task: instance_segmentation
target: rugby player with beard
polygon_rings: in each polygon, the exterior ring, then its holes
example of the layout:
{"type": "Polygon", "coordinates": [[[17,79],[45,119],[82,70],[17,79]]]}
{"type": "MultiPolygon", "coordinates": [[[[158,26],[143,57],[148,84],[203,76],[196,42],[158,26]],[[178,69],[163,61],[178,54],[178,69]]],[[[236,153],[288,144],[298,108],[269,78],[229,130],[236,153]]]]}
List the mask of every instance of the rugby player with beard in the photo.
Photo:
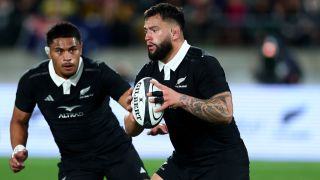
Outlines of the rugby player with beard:
{"type": "MultiPolygon", "coordinates": [[[[144,20],[145,39],[150,61],[144,65],[136,77],[135,84],[144,77],[152,77],[154,80],[149,81],[162,91],[156,98],[150,98],[151,102],[162,103],[162,106],[155,111],[164,111],[164,116],[165,124],[161,124],[153,128],[149,133],[150,135],[164,134],[168,133],[174,149],[173,153],[151,178],[154,180],[191,180],[195,179],[200,180],[249,180],[249,160],[247,151],[244,143],[241,137],[233,115],[233,110],[232,97],[229,86],[226,80],[224,71],[219,62],[216,58],[208,54],[202,49],[192,46],[184,39],[183,30],[185,21],[182,9],[167,3],[160,3],[146,10],[144,14],[144,20]]],[[[143,129],[134,119],[131,112],[125,117],[125,125],[127,133],[133,136],[139,135],[143,129]]],[[[148,96],[154,96],[154,94],[148,93],[148,96]]],[[[129,96],[128,101],[133,99],[129,96]]]]}

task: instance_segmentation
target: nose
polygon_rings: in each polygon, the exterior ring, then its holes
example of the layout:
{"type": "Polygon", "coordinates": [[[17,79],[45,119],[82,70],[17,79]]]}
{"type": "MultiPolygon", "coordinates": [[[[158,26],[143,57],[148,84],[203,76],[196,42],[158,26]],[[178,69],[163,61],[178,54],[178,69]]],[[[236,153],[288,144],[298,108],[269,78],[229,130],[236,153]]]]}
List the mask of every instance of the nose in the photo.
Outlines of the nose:
{"type": "Polygon", "coordinates": [[[145,34],[145,41],[151,40],[152,37],[151,36],[148,30],[145,34]]]}
{"type": "Polygon", "coordinates": [[[65,51],[63,55],[63,59],[66,61],[70,61],[72,58],[71,59],[72,56],[70,52],[69,51],[65,51]]]}

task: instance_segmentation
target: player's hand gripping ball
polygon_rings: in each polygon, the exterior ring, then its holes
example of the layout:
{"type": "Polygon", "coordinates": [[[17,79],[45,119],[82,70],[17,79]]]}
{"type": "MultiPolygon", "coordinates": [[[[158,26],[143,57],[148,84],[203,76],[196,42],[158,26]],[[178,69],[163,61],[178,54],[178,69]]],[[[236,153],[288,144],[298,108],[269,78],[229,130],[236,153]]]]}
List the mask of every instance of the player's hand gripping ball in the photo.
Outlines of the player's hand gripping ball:
{"type": "Polygon", "coordinates": [[[145,128],[150,128],[154,127],[159,124],[162,118],[164,113],[163,111],[159,112],[155,112],[154,110],[160,107],[163,102],[163,95],[161,90],[160,92],[157,87],[150,83],[151,77],[146,77],[138,81],[133,90],[132,97],[133,98],[131,102],[132,109],[132,113],[137,123],[144,127],[145,128]],[[155,98],[155,103],[150,103],[149,100],[150,97],[146,96],[148,92],[152,92],[152,98],[155,98]]]}

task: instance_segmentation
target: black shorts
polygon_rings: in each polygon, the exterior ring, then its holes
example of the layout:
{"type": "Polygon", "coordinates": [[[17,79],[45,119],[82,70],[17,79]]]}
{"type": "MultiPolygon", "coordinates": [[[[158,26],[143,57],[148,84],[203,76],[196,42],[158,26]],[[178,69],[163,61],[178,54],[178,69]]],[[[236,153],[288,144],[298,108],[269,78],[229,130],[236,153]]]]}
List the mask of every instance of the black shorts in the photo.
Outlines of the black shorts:
{"type": "Polygon", "coordinates": [[[223,162],[214,164],[216,165],[204,166],[181,166],[175,162],[170,156],[165,163],[158,169],[156,173],[164,180],[249,180],[249,161],[245,160],[240,163],[228,162],[223,162]]]}
{"type": "Polygon", "coordinates": [[[97,160],[96,163],[101,163],[101,168],[81,168],[73,169],[69,167],[67,168],[61,168],[61,163],[58,164],[59,168],[59,172],[58,177],[59,180],[103,180],[104,176],[109,180],[146,180],[150,179],[148,174],[138,154],[132,145],[127,152],[125,156],[121,160],[116,163],[114,163],[110,166],[104,167],[103,163],[97,160]]]}

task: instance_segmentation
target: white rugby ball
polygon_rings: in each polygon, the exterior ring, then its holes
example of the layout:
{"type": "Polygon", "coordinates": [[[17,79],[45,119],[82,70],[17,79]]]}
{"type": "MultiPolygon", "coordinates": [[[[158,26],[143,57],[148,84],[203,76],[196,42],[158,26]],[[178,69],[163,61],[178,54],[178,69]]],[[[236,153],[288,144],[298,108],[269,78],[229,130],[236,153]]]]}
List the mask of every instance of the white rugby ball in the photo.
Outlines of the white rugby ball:
{"type": "Polygon", "coordinates": [[[132,97],[131,105],[132,109],[132,113],[137,123],[144,127],[145,128],[151,128],[156,126],[160,122],[162,118],[164,113],[163,111],[159,112],[157,112],[153,111],[161,106],[161,104],[159,103],[150,103],[147,94],[149,92],[160,91],[157,87],[150,83],[151,77],[145,77],[138,81],[135,86],[133,90],[132,97]]]}

